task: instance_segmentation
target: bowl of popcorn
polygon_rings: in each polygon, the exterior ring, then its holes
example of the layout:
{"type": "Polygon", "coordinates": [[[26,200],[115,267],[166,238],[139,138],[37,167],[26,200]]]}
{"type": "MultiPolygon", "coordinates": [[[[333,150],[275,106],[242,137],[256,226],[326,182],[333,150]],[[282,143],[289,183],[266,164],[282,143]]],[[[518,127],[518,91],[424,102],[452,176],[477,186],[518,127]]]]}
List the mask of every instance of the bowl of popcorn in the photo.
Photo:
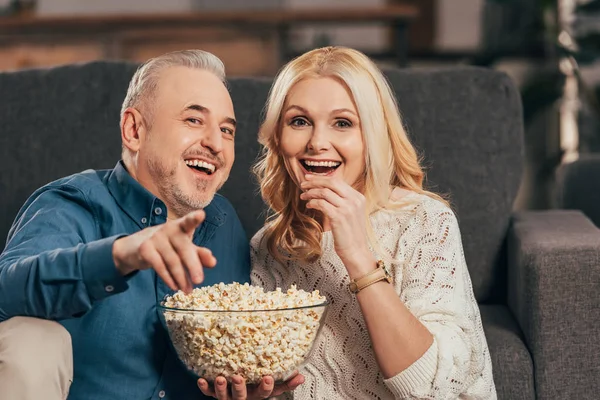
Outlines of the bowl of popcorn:
{"type": "Polygon", "coordinates": [[[250,384],[258,384],[263,376],[270,375],[277,383],[287,380],[305,364],[309,357],[314,343],[320,332],[328,307],[327,299],[317,291],[309,292],[297,289],[294,285],[287,290],[264,291],[261,287],[238,283],[220,284],[195,289],[187,294],[181,291],[166,297],[158,306],[159,314],[167,328],[170,338],[179,357],[189,370],[210,382],[220,375],[230,381],[233,375],[240,375],[250,384]]]}

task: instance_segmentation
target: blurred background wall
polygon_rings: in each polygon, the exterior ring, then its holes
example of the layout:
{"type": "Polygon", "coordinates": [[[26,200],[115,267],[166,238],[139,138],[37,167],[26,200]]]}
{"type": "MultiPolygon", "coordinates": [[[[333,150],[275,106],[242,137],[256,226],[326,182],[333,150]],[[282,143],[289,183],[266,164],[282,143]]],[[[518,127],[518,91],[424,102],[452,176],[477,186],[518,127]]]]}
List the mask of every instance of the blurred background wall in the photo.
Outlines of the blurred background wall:
{"type": "Polygon", "coordinates": [[[502,70],[512,77],[521,90],[526,131],[526,170],[515,208],[548,208],[553,206],[554,174],[559,165],[576,160],[582,154],[600,152],[600,109],[598,98],[600,91],[600,6],[599,0],[169,0],[114,0],[92,1],[68,0],[0,0],[0,71],[6,71],[106,59],[140,62],[165,52],[186,48],[200,48],[213,52],[223,60],[230,76],[273,76],[288,59],[308,49],[325,45],[345,45],[364,51],[384,67],[417,68],[440,68],[457,65],[471,65],[502,70]]]}

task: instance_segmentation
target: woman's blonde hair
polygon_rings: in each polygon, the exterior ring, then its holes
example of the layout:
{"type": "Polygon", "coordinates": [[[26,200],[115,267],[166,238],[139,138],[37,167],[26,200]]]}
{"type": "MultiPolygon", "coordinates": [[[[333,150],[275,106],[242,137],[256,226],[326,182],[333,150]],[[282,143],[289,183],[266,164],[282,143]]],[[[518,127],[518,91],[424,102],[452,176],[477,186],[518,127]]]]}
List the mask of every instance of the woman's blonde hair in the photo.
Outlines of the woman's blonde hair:
{"type": "Polygon", "coordinates": [[[258,178],[262,197],[272,211],[264,235],[270,254],[280,261],[290,259],[311,262],[321,257],[321,237],[324,229],[300,200],[300,190],[287,171],[279,147],[282,124],[281,115],[288,94],[295,84],[306,78],[331,77],[343,83],[351,92],[359,115],[365,151],[365,170],[362,186],[367,206],[367,225],[370,245],[378,250],[369,221],[369,215],[378,210],[393,207],[391,192],[395,186],[415,192],[425,194],[442,201],[440,196],[423,190],[424,175],[417,153],[408,138],[402,123],[395,96],[379,68],[366,56],[357,50],[341,47],[326,47],[307,52],[285,65],[274,80],[265,108],[265,117],[259,132],[259,142],[264,146],[262,155],[253,170],[258,178]]]}

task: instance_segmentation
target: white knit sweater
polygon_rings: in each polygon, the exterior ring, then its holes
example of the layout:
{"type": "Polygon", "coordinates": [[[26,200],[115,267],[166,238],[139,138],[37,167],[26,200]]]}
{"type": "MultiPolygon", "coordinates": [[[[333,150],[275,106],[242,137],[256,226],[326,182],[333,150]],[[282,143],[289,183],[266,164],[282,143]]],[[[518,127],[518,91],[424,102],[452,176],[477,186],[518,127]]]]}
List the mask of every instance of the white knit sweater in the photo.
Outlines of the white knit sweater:
{"type": "Polygon", "coordinates": [[[386,380],[380,372],[356,296],[348,291],[349,275],[335,251],[331,232],[324,232],[322,240],[323,255],[316,263],[287,262],[283,265],[275,261],[266,248],[266,240],[262,241],[264,228],[252,238],[252,283],[270,290],[280,287],[286,290],[292,283],[308,292],[317,289],[332,302],[321,333],[315,343],[312,357],[301,371],[307,380],[293,392],[294,399],[399,399],[412,398],[439,399],[496,399],[496,391],[492,376],[491,361],[478,309],[464,257],[458,223],[452,211],[442,203],[423,195],[412,193],[403,198],[407,204],[398,209],[380,211],[371,216],[371,222],[380,247],[396,260],[390,267],[395,279],[395,290],[406,306],[434,335],[434,342],[424,355],[405,370],[386,380]]]}

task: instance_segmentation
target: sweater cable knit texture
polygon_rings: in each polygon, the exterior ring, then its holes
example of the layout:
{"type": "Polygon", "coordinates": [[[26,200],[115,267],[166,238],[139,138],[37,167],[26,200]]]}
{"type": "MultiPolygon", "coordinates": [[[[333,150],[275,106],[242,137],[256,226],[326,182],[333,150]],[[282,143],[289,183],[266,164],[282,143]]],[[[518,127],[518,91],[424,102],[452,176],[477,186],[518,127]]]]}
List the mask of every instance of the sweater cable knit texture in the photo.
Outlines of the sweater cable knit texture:
{"type": "Polygon", "coordinates": [[[308,264],[292,261],[280,265],[268,252],[262,229],[252,238],[252,283],[271,291],[278,287],[286,289],[293,284],[307,291],[318,290],[332,302],[321,334],[315,343],[312,356],[302,370],[307,380],[292,393],[295,399],[401,399],[410,398],[441,399],[496,399],[496,393],[492,375],[491,361],[464,256],[459,228],[455,215],[446,205],[425,195],[411,193],[402,199],[404,205],[392,210],[381,210],[371,215],[371,222],[379,245],[394,261],[388,264],[392,273],[396,292],[410,311],[427,327],[434,337],[434,343],[421,357],[405,370],[386,380],[379,370],[357,298],[346,288],[350,280],[345,267],[335,252],[331,232],[324,232],[322,240],[323,255],[318,261],[308,264]]]}

